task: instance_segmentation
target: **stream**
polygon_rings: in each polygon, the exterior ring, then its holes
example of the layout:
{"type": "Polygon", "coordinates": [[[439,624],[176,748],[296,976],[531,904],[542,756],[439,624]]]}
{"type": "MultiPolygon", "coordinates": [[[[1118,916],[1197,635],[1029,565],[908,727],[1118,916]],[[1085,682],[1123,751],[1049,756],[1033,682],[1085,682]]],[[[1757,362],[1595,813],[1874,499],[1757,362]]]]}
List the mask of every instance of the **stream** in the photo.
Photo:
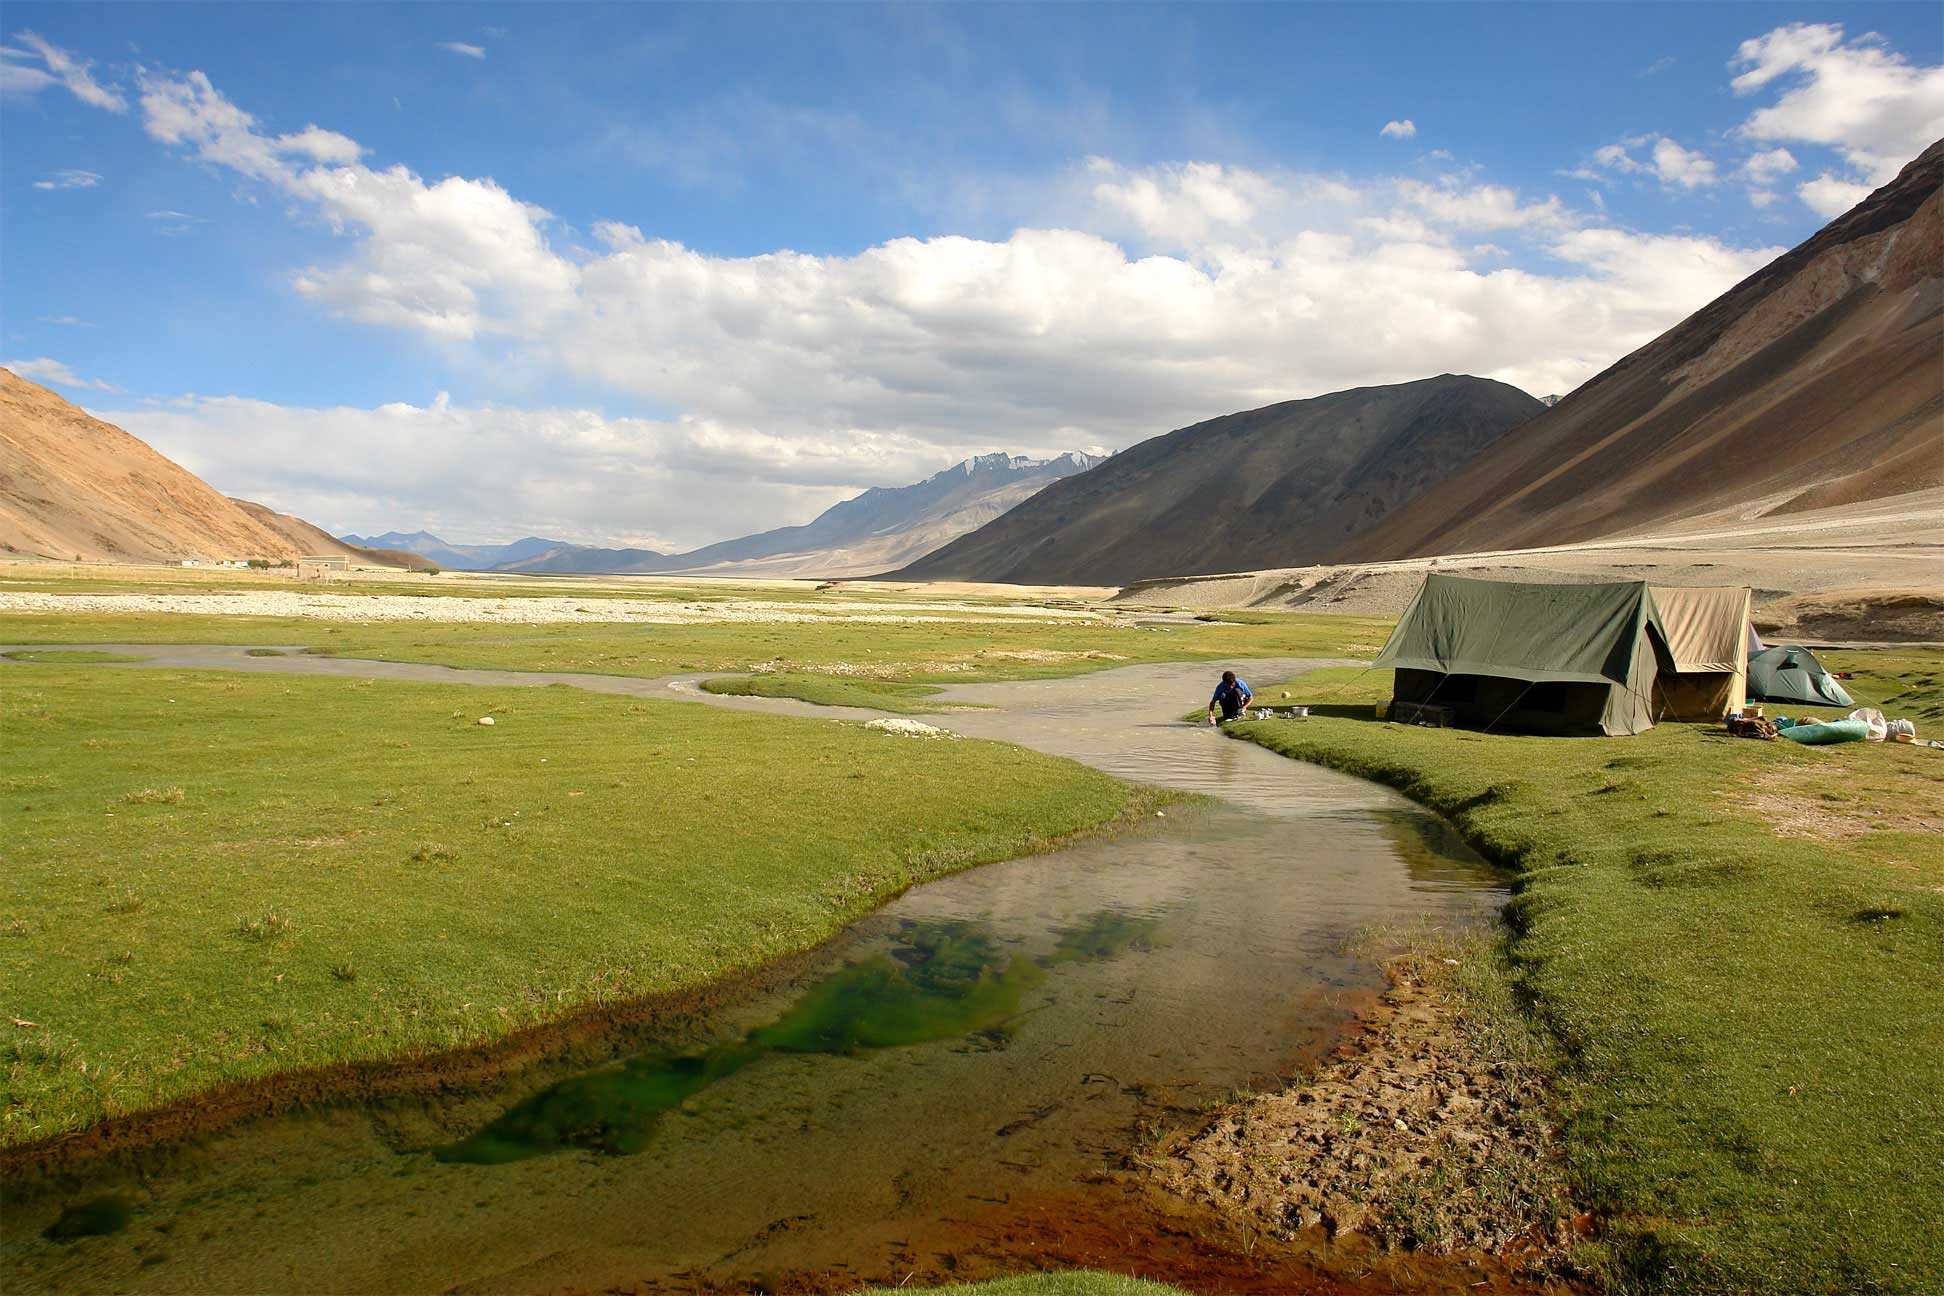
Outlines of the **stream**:
{"type": "MultiPolygon", "coordinates": [[[[1150,1135],[1196,1125],[1199,1113],[1239,1091],[1271,1088],[1329,1055],[1383,987],[1379,967],[1353,940],[1374,925],[1474,923],[1504,902],[1504,882],[1436,818],[1389,791],[1175,719],[1204,701],[1220,664],[1131,666],[1068,679],[951,686],[942,701],[992,706],[923,720],[1078,760],[1115,776],[1216,797],[1147,828],[922,884],[848,928],[792,975],[589,1069],[540,1068],[483,1091],[321,1108],[261,1119],[89,1174],[9,1193],[0,1257],[8,1292],[276,1292],[837,1290],[1141,1257],[1143,1274],[1235,1290],[1354,1289],[1314,1255],[1240,1249],[1187,1208],[1157,1204],[1130,1163],[1150,1135]]],[[[525,686],[556,684],[741,709],[855,719],[876,712],[702,693],[696,679],[482,671],[204,646],[90,645],[147,657],[140,665],[525,686]]],[[[1242,662],[1259,685],[1324,662],[1242,662]]],[[[1429,1291],[1467,1286],[1419,1275],[1429,1291]]]]}

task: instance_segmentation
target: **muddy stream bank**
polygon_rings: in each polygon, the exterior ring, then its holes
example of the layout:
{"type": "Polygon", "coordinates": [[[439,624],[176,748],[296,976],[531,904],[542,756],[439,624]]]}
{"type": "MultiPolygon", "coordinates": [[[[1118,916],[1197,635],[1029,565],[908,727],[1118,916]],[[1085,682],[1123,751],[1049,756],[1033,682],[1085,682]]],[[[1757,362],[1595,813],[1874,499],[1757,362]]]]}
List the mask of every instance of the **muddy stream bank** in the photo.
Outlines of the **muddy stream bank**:
{"type": "MultiPolygon", "coordinates": [[[[1202,1291],[1514,1290],[1510,1276],[1342,1244],[1264,1240],[1160,1191],[1138,1167],[1145,1146],[1239,1092],[1270,1090],[1330,1055],[1384,988],[1379,965],[1349,943],[1372,925],[1477,922],[1504,901],[1503,882],[1440,821],[1389,791],[1173,719],[1205,699],[1215,667],[1200,664],[1129,667],[1071,679],[953,686],[944,700],[993,706],[926,720],[1079,760],[1111,774],[1217,798],[1144,830],[964,873],[921,886],[850,927],[781,984],[762,986],[583,1072],[548,1069],[443,1095],[334,1106],[252,1121],[75,1178],[10,1188],[0,1242],[7,1291],[821,1291],[1094,1264],[1180,1281],[1202,1291]]],[[[602,675],[477,671],[299,655],[249,657],[241,648],[121,645],[146,666],[527,686],[561,683],[608,692],[827,718],[873,718],[874,712],[702,694],[692,676],[652,681],[602,675]]],[[[1249,662],[1259,683],[1320,662],[1249,662]]]]}

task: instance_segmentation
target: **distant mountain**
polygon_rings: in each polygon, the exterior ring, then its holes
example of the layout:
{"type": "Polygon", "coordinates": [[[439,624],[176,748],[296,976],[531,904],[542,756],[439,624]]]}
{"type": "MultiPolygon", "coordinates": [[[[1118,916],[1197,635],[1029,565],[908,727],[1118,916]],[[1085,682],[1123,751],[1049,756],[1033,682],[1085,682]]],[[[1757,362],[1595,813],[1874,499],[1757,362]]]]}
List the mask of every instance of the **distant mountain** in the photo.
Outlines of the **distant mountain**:
{"type": "Polygon", "coordinates": [[[525,559],[499,565],[492,570],[555,574],[642,574],[662,571],[671,556],[656,551],[628,548],[616,549],[560,544],[525,559]]]}
{"type": "Polygon", "coordinates": [[[1444,478],[1515,426],[1545,410],[1540,401],[1504,383],[1474,377],[1447,375],[1398,385],[1362,388],[1220,417],[1141,442],[1088,471],[1051,485],[1018,507],[895,573],[899,578],[1057,584],[1124,584],[1140,578],[1300,565],[1315,561],[1444,478]]]}
{"type": "Polygon", "coordinates": [[[321,553],[349,556],[347,551],[308,523],[228,498],[126,431],[94,418],[46,388],[0,368],[0,551],[52,558],[139,562],[262,558],[274,561],[321,553]]]}
{"type": "Polygon", "coordinates": [[[404,533],[393,531],[365,538],[354,534],[338,537],[343,543],[372,549],[405,551],[416,554],[447,570],[474,571],[490,570],[499,564],[513,562],[554,551],[572,547],[561,541],[529,537],[508,544],[492,545],[452,545],[427,532],[404,533]]]}
{"type": "Polygon", "coordinates": [[[730,540],[676,556],[642,551],[568,547],[500,565],[499,569],[536,572],[655,572],[703,575],[847,577],[871,574],[910,561],[994,519],[1051,484],[1102,463],[1101,457],[1070,453],[1043,460],[997,453],[966,460],[919,483],[899,488],[872,488],[827,510],[811,522],[730,540]]]}
{"type": "Polygon", "coordinates": [[[1455,474],[1336,551],[1334,559],[1356,561],[1558,544],[1624,534],[1729,512],[1740,518],[1847,505],[1944,484],[1944,142],[1940,140],[1860,204],[1660,337],[1616,363],[1541,416],[1510,433],[1455,474]]]}

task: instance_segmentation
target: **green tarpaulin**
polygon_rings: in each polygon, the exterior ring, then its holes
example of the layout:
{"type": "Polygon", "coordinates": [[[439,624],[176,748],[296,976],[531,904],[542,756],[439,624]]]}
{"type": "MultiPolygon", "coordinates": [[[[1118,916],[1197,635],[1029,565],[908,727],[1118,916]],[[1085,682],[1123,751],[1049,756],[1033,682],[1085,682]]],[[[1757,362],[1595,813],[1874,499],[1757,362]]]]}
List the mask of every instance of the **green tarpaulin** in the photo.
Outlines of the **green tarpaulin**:
{"type": "Polygon", "coordinates": [[[1631,734],[1653,727],[1653,683],[1661,668],[1674,669],[1654,600],[1646,583],[1550,584],[1490,581],[1430,574],[1373,665],[1396,670],[1396,700],[1451,707],[1460,723],[1508,731],[1631,734]]]}
{"type": "Polygon", "coordinates": [[[1824,706],[1854,706],[1854,700],[1808,650],[1800,647],[1778,646],[1751,655],[1748,666],[1747,693],[1751,700],[1824,706]]]}

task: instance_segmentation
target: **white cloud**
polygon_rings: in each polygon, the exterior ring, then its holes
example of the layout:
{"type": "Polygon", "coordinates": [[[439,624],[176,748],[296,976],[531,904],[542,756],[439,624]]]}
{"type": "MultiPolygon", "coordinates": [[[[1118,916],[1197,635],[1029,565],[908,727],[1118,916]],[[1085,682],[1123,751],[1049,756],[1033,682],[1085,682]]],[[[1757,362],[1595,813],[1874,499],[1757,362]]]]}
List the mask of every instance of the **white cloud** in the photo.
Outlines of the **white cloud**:
{"type": "Polygon", "coordinates": [[[973,451],[1058,452],[1078,443],[1120,446],[1200,418],[1295,397],[1449,371],[1495,376],[1534,392],[1567,391],[1779,254],[1700,238],[1662,238],[1613,229],[1559,201],[1452,176],[1433,181],[1266,173],[1202,162],[1134,168],[1095,158],[1069,178],[1065,219],[994,238],[896,238],[848,255],[714,256],[618,222],[596,223],[590,249],[488,177],[425,180],[401,165],[374,170],[349,142],[322,149],[266,132],[199,75],[143,81],[144,124],[156,138],[267,184],[343,237],[343,254],[296,272],[295,290],[336,315],[470,346],[482,364],[513,363],[552,382],[584,384],[681,412],[663,421],[607,418],[587,411],[440,407],[293,411],[211,398],[145,423],[199,454],[221,486],[354,530],[420,520],[505,518],[507,528],[682,548],[811,514],[849,489],[910,481],[973,451]],[[291,427],[285,446],[343,445],[327,457],[269,452],[256,428],[291,427]]]}
{"type": "Polygon", "coordinates": [[[1389,120],[1380,130],[1380,136],[1388,138],[1405,139],[1416,137],[1417,129],[1414,122],[1409,119],[1389,120]]]}
{"type": "Polygon", "coordinates": [[[1778,195],[1772,191],[1757,189],[1749,189],[1747,196],[1750,204],[1760,210],[1769,210],[1778,199],[1778,195]]]}
{"type": "Polygon", "coordinates": [[[33,381],[60,386],[115,392],[121,389],[97,379],[84,378],[76,374],[64,363],[51,358],[41,358],[0,361],[0,367],[10,370],[19,376],[33,381]]]}
{"type": "Polygon", "coordinates": [[[1753,185],[1762,186],[1771,184],[1777,179],[1797,169],[1797,159],[1784,147],[1754,153],[1743,164],[1742,173],[1753,185]]]}
{"type": "Polygon", "coordinates": [[[1664,183],[1688,189],[1714,184],[1718,179],[1714,162],[1699,152],[1686,149],[1670,138],[1663,136],[1655,142],[1652,156],[1654,171],[1664,183]]]}
{"type": "Polygon", "coordinates": [[[607,417],[588,409],[523,409],[455,405],[442,393],[426,406],[398,403],[372,408],[301,408],[235,397],[188,397],[165,409],[95,410],[97,416],[126,428],[227,493],[264,502],[341,533],[425,526],[450,541],[503,540],[530,533],[569,541],[680,551],[726,535],[768,529],[781,519],[804,520],[869,484],[902,485],[946,467],[957,451],[863,430],[814,438],[781,437],[696,418],[657,420],[607,417]]]}
{"type": "Polygon", "coordinates": [[[45,316],[37,317],[37,322],[60,326],[90,328],[96,325],[77,317],[64,315],[62,316],[45,316]]]}
{"type": "Polygon", "coordinates": [[[272,137],[257,130],[255,118],[218,92],[203,73],[194,70],[181,79],[142,71],[138,77],[144,126],[148,134],[162,143],[187,147],[202,161],[231,168],[253,178],[287,183],[295,177],[300,160],[323,164],[354,164],[363,150],[346,136],[310,125],[298,132],[272,137]]]}
{"type": "Polygon", "coordinates": [[[89,188],[97,186],[103,178],[100,174],[91,171],[76,169],[64,169],[53,173],[46,179],[33,182],[32,188],[43,190],[60,190],[89,188]]]}
{"type": "Polygon", "coordinates": [[[1146,237],[1176,245],[1204,243],[1218,233],[1230,237],[1254,224],[1264,207],[1281,196],[1271,179],[1254,171],[1205,163],[1192,163],[1129,171],[1106,159],[1090,158],[1087,173],[1098,178],[1092,189],[1092,198],[1103,207],[1128,217],[1146,237]]]}
{"type": "Polygon", "coordinates": [[[482,46],[460,42],[440,42],[440,47],[453,53],[477,60],[485,60],[486,52],[482,46]]]}
{"type": "Polygon", "coordinates": [[[1796,191],[1806,205],[1826,219],[1831,219],[1846,212],[1873,192],[1871,185],[1842,179],[1824,171],[1817,179],[1801,184],[1796,191]]]}
{"type": "Polygon", "coordinates": [[[1448,179],[1437,186],[1414,180],[1399,181],[1398,188],[1407,202],[1445,224],[1461,230],[1501,229],[1557,229],[1572,223],[1573,217],[1554,195],[1540,202],[1521,204],[1517,192],[1501,186],[1486,185],[1469,187],[1448,179]]]}
{"type": "Polygon", "coordinates": [[[82,102],[118,114],[127,111],[127,102],[120,93],[97,82],[92,75],[93,63],[52,44],[32,31],[19,31],[14,38],[24,48],[0,47],[0,91],[11,97],[31,95],[54,84],[60,84],[82,102]],[[34,59],[42,64],[42,68],[33,68],[25,65],[34,59]]]}
{"type": "Polygon", "coordinates": [[[171,210],[154,210],[146,213],[146,218],[154,223],[154,229],[158,234],[169,237],[179,236],[188,233],[198,225],[207,223],[207,219],[187,213],[171,210]]]}
{"type": "Polygon", "coordinates": [[[1796,23],[1742,43],[1730,67],[1741,69],[1730,84],[1742,96],[1779,84],[1787,86],[1776,103],[1753,112],[1736,132],[1755,141],[1801,141],[1835,148],[1862,181],[1879,186],[1944,133],[1944,66],[1916,67],[1872,33],[1846,41],[1841,25],[1796,23]]]}
{"type": "MultiPolygon", "coordinates": [[[[1665,187],[1689,190],[1717,183],[1719,179],[1714,161],[1698,151],[1687,149],[1669,136],[1647,133],[1596,149],[1592,159],[1593,165],[1615,174],[1654,177],[1665,187]],[[1633,152],[1646,146],[1645,157],[1636,157],[1633,152]]],[[[1599,179],[1598,173],[1582,168],[1567,174],[1584,179],[1599,179]]]]}
{"type": "Polygon", "coordinates": [[[57,84],[56,78],[41,69],[24,65],[25,61],[33,57],[28,51],[0,46],[0,101],[33,99],[40,91],[57,84]]]}

